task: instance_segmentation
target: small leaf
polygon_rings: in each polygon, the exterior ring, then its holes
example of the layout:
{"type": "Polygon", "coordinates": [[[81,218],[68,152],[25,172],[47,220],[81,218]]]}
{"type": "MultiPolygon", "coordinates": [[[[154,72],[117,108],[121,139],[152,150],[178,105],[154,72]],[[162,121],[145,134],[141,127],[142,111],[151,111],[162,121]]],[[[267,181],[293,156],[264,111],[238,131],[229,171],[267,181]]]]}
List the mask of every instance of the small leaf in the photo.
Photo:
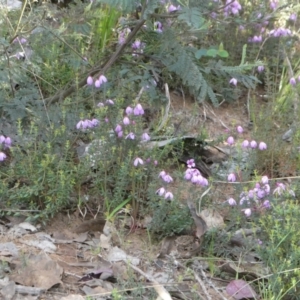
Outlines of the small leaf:
{"type": "Polygon", "coordinates": [[[217,54],[221,57],[226,58],[230,55],[229,54],[226,50],[219,50],[217,54]]]}
{"type": "Polygon", "coordinates": [[[226,292],[235,299],[240,300],[238,299],[251,298],[257,298],[257,294],[256,293],[250,286],[246,281],[242,280],[233,280],[228,284],[226,288],[226,292]]]}
{"type": "Polygon", "coordinates": [[[217,53],[218,55],[218,50],[214,49],[209,49],[207,52],[206,56],[207,54],[207,56],[216,57],[217,53]]]}
{"type": "Polygon", "coordinates": [[[224,50],[224,47],[222,41],[219,46],[219,52],[224,50]]]}
{"type": "Polygon", "coordinates": [[[196,59],[200,59],[202,56],[206,56],[207,54],[207,50],[205,49],[200,49],[196,51],[195,56],[196,59]]]}

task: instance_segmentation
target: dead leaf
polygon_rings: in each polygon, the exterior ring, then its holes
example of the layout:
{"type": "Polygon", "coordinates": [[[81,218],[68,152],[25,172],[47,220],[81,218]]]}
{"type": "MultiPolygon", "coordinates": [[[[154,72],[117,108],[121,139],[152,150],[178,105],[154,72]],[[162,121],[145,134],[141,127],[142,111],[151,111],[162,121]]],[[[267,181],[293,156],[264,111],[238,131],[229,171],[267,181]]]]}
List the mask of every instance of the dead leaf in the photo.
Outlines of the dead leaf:
{"type": "Polygon", "coordinates": [[[31,232],[36,232],[37,230],[37,228],[31,224],[27,222],[23,222],[17,225],[19,226],[19,227],[31,232]]]}
{"type": "Polygon", "coordinates": [[[203,235],[204,235],[207,230],[207,225],[205,221],[202,217],[197,215],[195,205],[192,201],[188,201],[188,203],[187,203],[190,210],[191,215],[194,220],[196,227],[196,235],[200,240],[203,235]]]}
{"type": "Polygon", "coordinates": [[[132,262],[130,263],[136,266],[140,263],[140,259],[126,254],[124,251],[116,246],[117,247],[113,247],[109,252],[107,256],[107,260],[111,262],[112,262],[123,261],[121,260],[132,262]]]}
{"type": "Polygon", "coordinates": [[[73,295],[69,295],[65,297],[63,297],[59,300],[85,300],[85,298],[80,295],[75,295],[75,294],[73,295]]]}
{"type": "Polygon", "coordinates": [[[46,252],[50,253],[54,253],[55,252],[57,248],[56,247],[52,242],[45,240],[41,241],[33,239],[23,239],[19,241],[29,246],[33,246],[37,248],[41,249],[46,252]]]}
{"type": "Polygon", "coordinates": [[[226,288],[226,292],[235,299],[240,300],[238,299],[251,298],[256,298],[257,296],[256,292],[255,292],[247,282],[243,280],[233,280],[228,284],[226,288]]]}
{"type": "Polygon", "coordinates": [[[162,241],[160,252],[157,257],[158,258],[163,258],[170,253],[175,243],[176,237],[174,236],[170,237],[165,237],[162,241]]]}
{"type": "Polygon", "coordinates": [[[106,222],[104,219],[98,218],[100,219],[93,219],[85,221],[76,228],[75,228],[74,232],[77,233],[81,233],[91,231],[96,232],[94,231],[98,231],[102,232],[106,222]]]}
{"type": "Polygon", "coordinates": [[[1,243],[0,246],[0,256],[18,256],[18,250],[14,243],[10,242],[6,242],[8,243],[1,243]]]}
{"type": "Polygon", "coordinates": [[[63,270],[57,263],[51,260],[51,258],[45,253],[43,252],[37,255],[31,255],[28,259],[27,264],[25,268],[21,268],[18,273],[11,276],[11,280],[23,285],[27,286],[36,287],[42,288],[48,290],[53,286],[61,283],[61,278],[63,270]]]}
{"type": "Polygon", "coordinates": [[[214,209],[206,209],[201,211],[200,216],[205,222],[207,226],[207,229],[220,228],[224,228],[225,226],[225,224],[223,218],[220,214],[219,212],[214,209]]]}

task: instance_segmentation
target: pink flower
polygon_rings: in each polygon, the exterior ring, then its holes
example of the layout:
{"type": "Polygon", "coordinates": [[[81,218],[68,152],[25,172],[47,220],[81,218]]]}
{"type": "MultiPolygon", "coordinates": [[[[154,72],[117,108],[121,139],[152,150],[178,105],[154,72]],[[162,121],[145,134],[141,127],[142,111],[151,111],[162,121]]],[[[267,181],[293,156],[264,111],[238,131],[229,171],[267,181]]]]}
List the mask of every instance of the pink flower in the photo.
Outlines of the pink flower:
{"type": "Polygon", "coordinates": [[[234,206],[238,204],[236,202],[233,198],[229,198],[227,201],[230,206],[234,206]]]}
{"type": "Polygon", "coordinates": [[[195,164],[194,159],[191,159],[187,160],[187,167],[190,168],[194,168],[195,166],[195,164]]]}
{"type": "Polygon", "coordinates": [[[158,196],[163,196],[166,192],[166,191],[164,187],[159,188],[156,192],[156,194],[160,195],[158,196]]]}
{"type": "Polygon", "coordinates": [[[150,135],[149,137],[148,132],[147,134],[146,132],[142,134],[141,139],[142,141],[146,141],[145,142],[150,140],[150,135]]]}
{"type": "Polygon", "coordinates": [[[96,88],[100,88],[101,85],[100,80],[96,80],[95,82],[95,86],[96,88]]]}
{"type": "Polygon", "coordinates": [[[174,200],[173,199],[174,197],[172,193],[170,192],[166,192],[165,196],[163,197],[166,199],[174,200]]]}
{"type": "Polygon", "coordinates": [[[129,106],[128,106],[125,111],[127,115],[131,115],[133,113],[133,109],[129,106]]]}
{"type": "Polygon", "coordinates": [[[159,177],[158,175],[159,178],[163,178],[167,173],[163,170],[159,173],[159,177]]]}
{"type": "Polygon", "coordinates": [[[89,128],[88,120],[81,120],[77,123],[76,128],[79,129],[85,129],[89,128]]]}
{"type": "Polygon", "coordinates": [[[100,123],[100,121],[99,120],[94,118],[94,119],[91,120],[92,127],[97,127],[100,123]]]}
{"type": "Polygon", "coordinates": [[[144,112],[143,108],[141,104],[137,104],[133,111],[134,115],[138,116],[139,115],[143,115],[144,113],[144,112]]]}
{"type": "Polygon", "coordinates": [[[125,138],[125,139],[129,139],[134,140],[135,138],[135,136],[133,132],[130,132],[125,138]]]}
{"type": "Polygon", "coordinates": [[[118,133],[122,131],[122,126],[118,124],[115,128],[115,132],[118,133]]]}
{"type": "Polygon", "coordinates": [[[123,136],[123,131],[119,131],[118,134],[117,132],[118,138],[122,138],[123,136]]]}
{"type": "Polygon", "coordinates": [[[246,217],[250,217],[252,212],[251,213],[251,209],[249,208],[248,208],[244,210],[244,213],[246,217]]]}
{"type": "Polygon", "coordinates": [[[233,137],[231,135],[229,138],[228,136],[227,142],[229,145],[233,145],[234,143],[235,142],[233,137]]]}
{"type": "Polygon", "coordinates": [[[260,73],[264,71],[264,66],[258,66],[257,69],[258,72],[260,73]]]}
{"type": "Polygon", "coordinates": [[[269,181],[268,176],[262,176],[261,182],[264,184],[268,184],[268,179],[269,181]]]}
{"type": "Polygon", "coordinates": [[[266,143],[262,142],[260,142],[258,148],[261,150],[266,150],[267,148],[267,147],[266,143]]]}
{"type": "Polygon", "coordinates": [[[242,143],[242,148],[246,149],[247,148],[249,147],[249,141],[248,140],[244,140],[242,143]]]}
{"type": "Polygon", "coordinates": [[[125,125],[129,125],[130,124],[130,120],[126,115],[123,120],[123,124],[125,125]]]}
{"type": "Polygon", "coordinates": [[[236,177],[234,173],[232,173],[228,175],[228,181],[231,182],[235,182],[236,181],[236,177]]]}
{"type": "Polygon", "coordinates": [[[0,161],[4,161],[7,157],[5,153],[1,152],[0,153],[0,161]]]}
{"type": "Polygon", "coordinates": [[[234,85],[235,87],[237,84],[237,79],[235,78],[231,78],[229,82],[229,83],[234,85]]]}
{"type": "Polygon", "coordinates": [[[292,86],[296,85],[296,80],[293,76],[292,79],[291,77],[289,82],[292,86]]]}
{"type": "Polygon", "coordinates": [[[168,174],[166,174],[166,175],[162,177],[163,181],[165,181],[167,183],[173,182],[173,178],[168,174]]]}
{"type": "Polygon", "coordinates": [[[136,168],[139,164],[142,165],[144,164],[143,160],[141,158],[137,157],[134,161],[134,163],[133,163],[136,168]]]}
{"type": "Polygon", "coordinates": [[[100,83],[101,86],[102,84],[107,82],[107,78],[103,75],[100,75],[99,79],[100,83]]]}
{"type": "Polygon", "coordinates": [[[108,105],[114,105],[114,101],[110,99],[108,99],[104,102],[108,105]]]}
{"type": "Polygon", "coordinates": [[[104,104],[101,102],[100,101],[97,105],[97,107],[104,107],[104,104]]]}
{"type": "Polygon", "coordinates": [[[242,126],[237,126],[237,132],[239,133],[243,133],[243,131],[244,131],[242,126]]]}
{"type": "Polygon", "coordinates": [[[255,149],[257,146],[257,142],[254,140],[253,139],[250,143],[250,147],[253,149],[255,149]]]}
{"type": "Polygon", "coordinates": [[[91,76],[90,75],[87,79],[87,85],[91,85],[89,86],[93,85],[93,77],[91,76]]]}
{"type": "Polygon", "coordinates": [[[263,207],[267,208],[268,209],[272,208],[271,207],[270,201],[269,200],[265,200],[263,203],[263,207]]]}

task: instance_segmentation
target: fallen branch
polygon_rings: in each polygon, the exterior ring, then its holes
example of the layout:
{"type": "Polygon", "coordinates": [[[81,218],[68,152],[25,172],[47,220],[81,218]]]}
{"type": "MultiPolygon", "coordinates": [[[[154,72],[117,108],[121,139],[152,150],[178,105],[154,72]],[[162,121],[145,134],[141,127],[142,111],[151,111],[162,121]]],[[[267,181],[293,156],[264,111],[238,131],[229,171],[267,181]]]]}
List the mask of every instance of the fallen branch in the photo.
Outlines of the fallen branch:
{"type": "Polygon", "coordinates": [[[149,275],[145,273],[137,267],[131,264],[126,261],[123,261],[126,263],[133,269],[139,273],[143,276],[148,280],[154,284],[153,287],[155,289],[159,296],[157,299],[168,300],[172,300],[171,296],[167,290],[154,279],[149,275]]]}
{"type": "MultiPolygon", "coordinates": [[[[107,62],[100,66],[97,66],[91,69],[88,73],[91,77],[101,72],[101,74],[102,74],[106,73],[109,68],[116,62],[126,47],[131,41],[145,22],[144,18],[138,22],[134,28],[128,36],[124,44],[120,45],[113,55],[110,58],[107,62]]],[[[86,75],[85,78],[84,78],[76,84],[71,85],[69,88],[65,88],[59,91],[53,96],[45,99],[45,103],[48,105],[64,100],[65,98],[69,96],[79,88],[83,87],[86,83],[86,77],[87,79],[86,75]]]]}

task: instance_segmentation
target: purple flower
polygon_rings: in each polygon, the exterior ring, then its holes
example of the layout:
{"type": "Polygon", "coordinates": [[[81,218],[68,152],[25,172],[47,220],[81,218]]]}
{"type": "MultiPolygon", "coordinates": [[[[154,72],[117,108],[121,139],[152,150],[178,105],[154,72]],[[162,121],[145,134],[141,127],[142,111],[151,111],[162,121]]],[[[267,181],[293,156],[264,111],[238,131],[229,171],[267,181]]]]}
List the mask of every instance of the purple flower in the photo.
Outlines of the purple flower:
{"type": "Polygon", "coordinates": [[[264,187],[263,187],[267,195],[269,195],[270,191],[270,185],[269,184],[265,184],[264,187]]]}
{"type": "Polygon", "coordinates": [[[257,142],[254,140],[253,139],[250,143],[250,147],[253,149],[255,149],[257,146],[257,142]]]}
{"type": "Polygon", "coordinates": [[[129,139],[134,140],[135,138],[135,136],[133,132],[130,132],[125,138],[125,139],[129,139]]]}
{"type": "Polygon", "coordinates": [[[296,80],[293,76],[292,78],[290,78],[289,82],[292,86],[296,85],[296,80]]]}
{"type": "Polygon", "coordinates": [[[118,138],[122,138],[123,136],[123,131],[119,131],[117,134],[118,138]]]}
{"type": "Polygon", "coordinates": [[[290,21],[295,22],[297,20],[297,16],[296,13],[292,13],[289,18],[290,21]]]}
{"type": "Polygon", "coordinates": [[[257,197],[260,199],[264,198],[266,195],[266,194],[265,190],[261,189],[258,189],[256,195],[257,193],[257,197]]]}
{"type": "Polygon", "coordinates": [[[142,46],[142,44],[140,40],[136,40],[132,45],[132,48],[135,49],[140,49],[142,46]]]}
{"type": "Polygon", "coordinates": [[[251,213],[251,209],[249,208],[248,208],[244,210],[244,213],[246,217],[250,217],[252,212],[251,213]]]}
{"type": "Polygon", "coordinates": [[[24,38],[20,38],[18,37],[14,39],[13,42],[13,43],[17,43],[17,42],[21,44],[25,44],[27,41],[28,40],[24,38]]]}
{"type": "Polygon", "coordinates": [[[236,177],[234,173],[230,173],[232,174],[229,174],[227,179],[228,179],[229,182],[235,182],[236,181],[236,177]]]}
{"type": "Polygon", "coordinates": [[[242,148],[246,149],[247,148],[249,147],[249,141],[248,140],[244,140],[242,143],[242,148]]]}
{"type": "Polygon", "coordinates": [[[100,123],[100,121],[99,120],[94,118],[94,119],[91,120],[92,126],[93,127],[97,127],[100,123]]]}
{"type": "Polygon", "coordinates": [[[237,132],[239,133],[243,133],[243,131],[244,131],[242,126],[237,126],[237,132]]]}
{"type": "Polygon", "coordinates": [[[276,187],[277,186],[274,190],[273,193],[274,195],[278,195],[280,196],[286,189],[285,185],[282,183],[276,183],[276,187]]]}
{"type": "Polygon", "coordinates": [[[163,196],[166,192],[166,191],[164,187],[159,188],[156,192],[156,194],[160,195],[158,196],[163,196]]]}
{"type": "Polygon", "coordinates": [[[102,84],[107,82],[107,78],[103,75],[100,75],[99,79],[100,83],[101,86],[102,84]]]}
{"type": "Polygon", "coordinates": [[[6,137],[4,143],[4,144],[6,148],[10,148],[12,143],[11,138],[10,137],[6,137]]]}
{"type": "Polygon", "coordinates": [[[76,128],[79,129],[85,129],[89,128],[89,122],[88,124],[87,120],[81,120],[77,123],[76,128]]]}
{"type": "Polygon", "coordinates": [[[191,179],[191,182],[195,184],[203,185],[203,178],[205,178],[201,175],[200,174],[196,175],[194,174],[191,179]]]}
{"type": "Polygon", "coordinates": [[[6,139],[2,134],[0,137],[0,144],[4,143],[6,139]]]}
{"type": "Polygon", "coordinates": [[[97,107],[104,107],[104,104],[101,102],[100,101],[97,105],[97,107]]]}
{"type": "Polygon", "coordinates": [[[180,5],[177,6],[177,7],[171,4],[168,8],[168,13],[170,13],[176,11],[180,9],[180,5]]]}
{"type": "Polygon", "coordinates": [[[167,174],[162,177],[163,181],[167,182],[165,183],[169,183],[173,182],[173,178],[168,174],[167,174]]]}
{"type": "Polygon", "coordinates": [[[167,173],[163,170],[159,173],[159,177],[158,175],[159,178],[163,178],[167,173]]]}
{"type": "Polygon", "coordinates": [[[233,137],[231,135],[229,138],[228,136],[227,142],[229,145],[233,145],[234,143],[235,142],[233,137]]]}
{"type": "Polygon", "coordinates": [[[258,148],[261,150],[266,150],[267,148],[267,147],[266,143],[262,142],[260,142],[258,148]]]}
{"type": "Polygon", "coordinates": [[[131,115],[133,113],[133,109],[129,106],[128,106],[125,111],[127,115],[131,115]]]}
{"type": "Polygon", "coordinates": [[[122,126],[120,124],[116,124],[118,125],[115,127],[115,132],[118,133],[122,131],[122,126]]]}
{"type": "Polygon", "coordinates": [[[270,201],[269,200],[265,200],[263,203],[263,207],[267,208],[268,209],[272,208],[271,207],[270,201]]]}
{"type": "Polygon", "coordinates": [[[187,160],[187,167],[190,168],[194,168],[195,166],[195,164],[194,159],[191,159],[187,160]]]}
{"type": "Polygon", "coordinates": [[[275,10],[278,4],[278,1],[270,1],[270,8],[273,10],[275,10]]]}
{"type": "Polygon", "coordinates": [[[1,152],[0,153],[0,161],[4,161],[6,158],[7,157],[5,153],[1,152]]]}
{"type": "Polygon", "coordinates": [[[165,196],[163,197],[166,199],[174,200],[173,199],[174,197],[172,193],[170,192],[166,192],[165,196]]]}
{"type": "Polygon", "coordinates": [[[238,204],[236,202],[233,198],[229,198],[227,201],[230,206],[234,206],[238,204]]]}
{"type": "Polygon", "coordinates": [[[154,22],[154,27],[156,32],[161,33],[162,33],[162,23],[158,21],[154,22]]]}
{"type": "Polygon", "coordinates": [[[156,167],[158,165],[158,161],[157,160],[153,160],[155,161],[153,162],[156,167]]]}
{"type": "Polygon", "coordinates": [[[95,86],[96,88],[100,88],[101,85],[100,80],[96,80],[95,82],[95,86]]]}
{"type": "Polygon", "coordinates": [[[130,124],[130,120],[126,115],[123,120],[123,124],[125,125],[129,125],[130,124]]]}
{"type": "Polygon", "coordinates": [[[108,99],[104,102],[108,105],[114,105],[114,101],[110,99],[108,99]]]}
{"type": "Polygon", "coordinates": [[[231,78],[229,82],[229,83],[234,85],[235,87],[237,84],[237,79],[235,78],[231,78]]]}
{"type": "Polygon", "coordinates": [[[150,135],[149,137],[148,132],[147,134],[146,132],[142,134],[141,139],[142,141],[146,141],[145,142],[150,140],[150,135]]]}
{"type": "Polygon", "coordinates": [[[254,190],[249,190],[248,193],[248,195],[247,195],[249,199],[253,199],[255,195],[255,194],[254,190]]]}
{"type": "Polygon", "coordinates": [[[139,115],[143,115],[144,113],[144,112],[143,108],[141,104],[137,104],[134,109],[133,111],[134,115],[138,116],[139,115]]]}
{"type": "Polygon", "coordinates": [[[89,86],[93,85],[93,77],[91,76],[90,75],[87,79],[87,85],[91,85],[89,86]]]}
{"type": "Polygon", "coordinates": [[[134,161],[134,163],[133,163],[136,168],[139,164],[142,165],[144,164],[143,160],[141,158],[137,157],[134,161]]]}
{"type": "Polygon", "coordinates": [[[261,182],[264,184],[268,184],[269,178],[268,180],[268,176],[262,176],[261,182]]]}
{"type": "Polygon", "coordinates": [[[257,69],[258,72],[260,73],[264,71],[264,66],[258,66],[257,69]]]}

